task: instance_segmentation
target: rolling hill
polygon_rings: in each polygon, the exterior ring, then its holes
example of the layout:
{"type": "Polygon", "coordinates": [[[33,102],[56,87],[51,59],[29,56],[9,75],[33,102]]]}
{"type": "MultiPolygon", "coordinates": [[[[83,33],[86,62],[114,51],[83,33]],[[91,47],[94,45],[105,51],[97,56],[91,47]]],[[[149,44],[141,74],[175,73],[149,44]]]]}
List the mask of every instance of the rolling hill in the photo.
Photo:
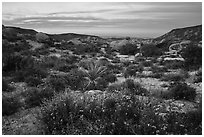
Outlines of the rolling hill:
{"type": "Polygon", "coordinates": [[[161,43],[165,41],[171,41],[180,42],[184,40],[189,40],[193,42],[200,43],[198,42],[202,41],[202,25],[196,25],[198,26],[193,26],[189,27],[181,28],[174,29],[167,33],[161,36],[154,39],[154,42],[161,43]]]}

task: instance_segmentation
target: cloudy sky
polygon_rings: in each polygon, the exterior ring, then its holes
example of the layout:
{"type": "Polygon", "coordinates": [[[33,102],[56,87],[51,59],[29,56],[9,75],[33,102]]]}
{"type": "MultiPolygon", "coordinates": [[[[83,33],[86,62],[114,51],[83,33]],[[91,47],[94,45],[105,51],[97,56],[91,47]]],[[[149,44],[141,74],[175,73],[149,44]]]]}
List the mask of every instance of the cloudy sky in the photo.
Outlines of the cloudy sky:
{"type": "Polygon", "coordinates": [[[202,3],[165,3],[151,3],[147,2],[143,3],[134,2],[130,3],[118,3],[114,2],[102,3],[97,2],[95,3],[84,3],[80,2],[72,3],[44,3],[40,2],[36,3],[10,3],[12,2],[7,3],[3,2],[2,7],[3,7],[2,14],[2,22],[4,25],[15,26],[26,28],[31,28],[40,31],[48,33],[73,33],[92,34],[102,36],[119,36],[142,37],[156,37],[161,35],[174,28],[176,28],[202,24],[202,3]]]}

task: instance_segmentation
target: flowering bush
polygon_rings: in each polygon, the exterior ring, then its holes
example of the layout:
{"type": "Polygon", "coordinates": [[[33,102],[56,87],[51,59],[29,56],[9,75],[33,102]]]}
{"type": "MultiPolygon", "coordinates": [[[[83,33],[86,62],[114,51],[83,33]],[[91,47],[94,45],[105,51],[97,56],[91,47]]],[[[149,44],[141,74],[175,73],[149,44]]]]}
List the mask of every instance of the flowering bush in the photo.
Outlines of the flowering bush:
{"type": "Polygon", "coordinates": [[[43,116],[42,120],[46,125],[46,130],[47,134],[134,134],[131,126],[139,122],[140,113],[141,105],[134,97],[129,96],[118,93],[95,94],[84,93],[68,92],[70,93],[64,93],[60,94],[55,98],[51,101],[46,104],[45,105],[42,110],[43,116]]]}

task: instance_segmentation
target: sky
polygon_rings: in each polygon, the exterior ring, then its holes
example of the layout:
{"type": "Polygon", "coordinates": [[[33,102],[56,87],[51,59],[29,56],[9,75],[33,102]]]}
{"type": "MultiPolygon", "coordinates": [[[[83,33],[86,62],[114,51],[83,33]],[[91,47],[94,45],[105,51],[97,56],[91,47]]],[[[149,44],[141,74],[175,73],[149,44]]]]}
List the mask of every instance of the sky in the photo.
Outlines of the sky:
{"type": "Polygon", "coordinates": [[[184,2],[176,2],[172,3],[168,2],[161,3],[155,2],[109,2],[74,2],[54,2],[17,2],[19,3],[11,2],[2,2],[2,23],[5,25],[26,28],[34,29],[38,31],[47,33],[52,34],[69,33],[73,33],[88,34],[102,36],[107,37],[111,36],[120,37],[137,37],[154,38],[164,34],[172,29],[176,28],[180,28],[190,26],[198,25],[202,24],[202,2],[184,2]]]}

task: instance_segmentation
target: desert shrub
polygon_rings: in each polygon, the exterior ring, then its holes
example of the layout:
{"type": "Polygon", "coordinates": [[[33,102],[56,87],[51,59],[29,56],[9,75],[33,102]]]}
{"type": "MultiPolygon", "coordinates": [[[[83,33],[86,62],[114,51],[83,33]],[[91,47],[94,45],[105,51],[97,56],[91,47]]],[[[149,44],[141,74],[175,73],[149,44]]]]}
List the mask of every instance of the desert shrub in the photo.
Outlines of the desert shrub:
{"type": "Polygon", "coordinates": [[[193,88],[189,86],[185,83],[177,83],[175,84],[171,87],[169,89],[169,93],[168,93],[170,98],[172,98],[178,100],[186,100],[193,101],[195,99],[196,95],[196,90],[193,88]]]}
{"type": "Polygon", "coordinates": [[[200,68],[196,74],[195,78],[194,79],[194,83],[197,83],[202,82],[202,69],[201,70],[200,68]]]}
{"type": "Polygon", "coordinates": [[[130,61],[124,61],[122,62],[123,66],[123,67],[127,67],[131,65],[133,63],[130,61]]]}
{"type": "Polygon", "coordinates": [[[137,46],[133,44],[125,44],[127,45],[123,45],[119,50],[120,54],[123,55],[134,55],[139,52],[139,50],[137,46]]]}
{"type": "Polygon", "coordinates": [[[117,76],[116,78],[115,74],[112,74],[111,73],[104,75],[102,78],[106,81],[112,83],[116,81],[117,81],[117,76]]]}
{"type": "Polygon", "coordinates": [[[73,65],[64,64],[59,66],[58,66],[57,70],[65,72],[68,72],[72,69],[76,69],[78,67],[76,65],[72,64],[73,65]]]}
{"type": "Polygon", "coordinates": [[[196,72],[196,76],[202,76],[202,68],[201,68],[196,72]]]}
{"type": "Polygon", "coordinates": [[[73,64],[79,61],[81,59],[79,57],[74,55],[70,55],[67,59],[66,57],[66,63],[71,64],[73,64]]]}
{"type": "Polygon", "coordinates": [[[165,122],[162,118],[157,115],[156,114],[156,110],[155,112],[154,106],[146,106],[144,110],[141,113],[142,116],[139,122],[140,128],[137,130],[139,130],[139,134],[142,135],[149,135],[168,134],[165,130],[166,123],[165,122]]]}
{"type": "Polygon", "coordinates": [[[29,85],[27,86],[32,86],[36,87],[40,84],[44,82],[40,79],[41,78],[30,76],[29,76],[25,78],[25,82],[29,85]]]}
{"type": "Polygon", "coordinates": [[[183,81],[184,80],[183,76],[182,76],[178,74],[165,74],[167,75],[163,75],[163,78],[162,76],[161,80],[166,81],[174,81],[178,82],[179,81],[183,81]]]}
{"type": "Polygon", "coordinates": [[[150,61],[145,61],[141,63],[143,65],[141,66],[148,67],[154,66],[152,65],[154,64],[150,61]]]}
{"type": "Polygon", "coordinates": [[[180,81],[184,81],[186,77],[187,79],[189,77],[188,72],[184,70],[181,70],[177,73],[172,73],[164,75],[163,76],[161,79],[161,80],[168,81],[173,81],[177,82],[180,81]]]}
{"type": "Polygon", "coordinates": [[[130,79],[126,79],[126,81],[124,83],[125,88],[129,90],[132,94],[139,95],[147,95],[148,91],[144,88],[142,87],[140,83],[136,82],[133,81],[135,80],[130,79]]]}
{"type": "Polygon", "coordinates": [[[143,96],[148,94],[148,91],[144,88],[143,88],[141,84],[137,82],[133,82],[135,81],[132,79],[126,79],[124,82],[120,83],[114,83],[108,86],[106,90],[109,92],[117,92],[126,91],[126,93],[134,95],[141,95],[143,96]]]}
{"type": "Polygon", "coordinates": [[[112,69],[112,71],[116,70],[120,71],[124,68],[120,65],[109,64],[108,63],[107,68],[110,72],[112,69]]]}
{"type": "Polygon", "coordinates": [[[2,91],[11,92],[13,89],[14,88],[10,86],[6,80],[2,79],[2,91]]]}
{"type": "Polygon", "coordinates": [[[172,135],[170,134],[177,135],[186,135],[184,134],[193,135],[197,135],[202,134],[202,130],[201,125],[202,121],[201,114],[202,116],[202,111],[190,111],[186,113],[169,112],[161,113],[155,110],[159,107],[156,105],[152,105],[150,106],[146,106],[144,110],[143,110],[141,114],[142,116],[140,120],[139,125],[140,125],[138,129],[139,130],[139,134],[144,135],[172,135]]]}
{"type": "Polygon", "coordinates": [[[137,74],[137,72],[142,72],[144,68],[142,67],[144,66],[138,65],[131,65],[127,67],[124,73],[124,75],[126,78],[130,76],[136,76],[137,74]]]}
{"type": "Polygon", "coordinates": [[[115,58],[110,62],[114,64],[116,63],[120,63],[120,59],[119,58],[115,58]]]}
{"type": "Polygon", "coordinates": [[[32,68],[28,68],[24,70],[21,70],[15,73],[14,80],[17,81],[25,81],[25,78],[30,77],[35,77],[40,79],[45,78],[48,74],[47,70],[43,68],[39,65],[35,64],[37,65],[34,65],[32,68]]]}
{"type": "Polygon", "coordinates": [[[33,67],[34,63],[34,59],[30,56],[23,56],[19,54],[9,54],[5,56],[4,55],[3,62],[3,71],[7,72],[14,71],[18,71],[25,70],[25,69],[33,67]]]}
{"type": "Polygon", "coordinates": [[[185,60],[184,64],[186,69],[197,69],[202,66],[202,47],[200,47],[196,45],[190,45],[188,46],[182,50],[182,56],[185,60]]]}
{"type": "Polygon", "coordinates": [[[78,69],[72,69],[68,74],[66,77],[66,79],[68,83],[70,89],[75,90],[83,90],[85,85],[84,84],[84,75],[82,71],[78,69]]]}
{"type": "Polygon", "coordinates": [[[125,88],[125,87],[123,83],[113,83],[109,85],[106,89],[106,91],[111,92],[118,92],[126,89],[125,88]]]}
{"type": "Polygon", "coordinates": [[[184,62],[180,61],[171,61],[164,63],[165,67],[169,69],[180,69],[184,68],[184,62]]]}
{"type": "Polygon", "coordinates": [[[152,45],[148,44],[150,45],[146,44],[148,45],[144,45],[141,47],[141,51],[143,55],[143,56],[148,57],[160,56],[162,54],[161,50],[157,47],[155,46],[157,45],[152,45]]]}
{"type": "Polygon", "coordinates": [[[64,93],[57,96],[51,101],[46,103],[42,109],[42,120],[45,124],[46,130],[46,134],[82,134],[87,135],[100,134],[109,135],[113,134],[117,135],[122,134],[133,134],[138,130],[133,128],[139,121],[140,116],[141,104],[134,98],[130,96],[125,96],[121,94],[117,93],[107,93],[103,95],[92,95],[85,93],[68,92],[70,93],[64,93]]]}
{"type": "Polygon", "coordinates": [[[47,57],[47,56],[43,58],[42,62],[43,66],[47,68],[51,68],[55,67],[55,65],[59,63],[60,59],[58,57],[54,56],[47,57]]]}
{"type": "Polygon", "coordinates": [[[64,134],[79,135],[129,135],[135,134],[144,135],[154,135],[185,134],[202,134],[202,109],[195,110],[186,112],[186,113],[169,112],[166,110],[161,111],[160,113],[161,105],[159,100],[152,101],[146,105],[137,100],[136,98],[131,95],[121,94],[120,92],[116,93],[94,94],[76,92],[72,91],[68,92],[61,93],[56,96],[50,101],[47,102],[41,107],[42,117],[41,119],[45,125],[44,125],[46,134],[55,134],[59,135],[64,134]]]}
{"type": "Polygon", "coordinates": [[[43,89],[32,87],[34,88],[30,88],[25,91],[22,95],[24,98],[25,96],[25,103],[27,108],[38,106],[43,103],[44,100],[46,99],[50,99],[54,94],[54,90],[52,88],[46,87],[43,89]]]}
{"type": "Polygon", "coordinates": [[[40,32],[39,32],[37,33],[36,34],[36,40],[40,42],[45,42],[49,40],[49,36],[44,33],[40,32]]]}
{"type": "Polygon", "coordinates": [[[147,77],[157,78],[160,78],[164,75],[163,72],[155,72],[157,73],[153,73],[147,77]]]}
{"type": "Polygon", "coordinates": [[[48,82],[51,87],[57,92],[58,92],[66,90],[64,89],[68,87],[68,83],[67,76],[53,75],[52,75],[48,78],[48,82]]]}
{"type": "Polygon", "coordinates": [[[164,66],[161,66],[159,67],[155,65],[153,65],[152,67],[151,65],[151,70],[153,73],[157,73],[166,72],[168,71],[168,68],[164,66]]]}
{"type": "Polygon", "coordinates": [[[20,69],[20,65],[22,58],[23,57],[19,55],[9,54],[2,57],[4,58],[2,59],[3,63],[2,69],[4,73],[5,72],[11,71],[15,71],[19,69],[20,69]]]}
{"type": "Polygon", "coordinates": [[[186,134],[191,135],[197,135],[202,134],[202,130],[201,126],[202,120],[202,111],[196,110],[192,110],[194,111],[189,111],[185,113],[181,113],[171,112],[168,114],[168,116],[167,120],[166,120],[168,124],[166,129],[168,134],[172,134],[176,135],[177,134],[182,135],[186,134]]]}
{"type": "Polygon", "coordinates": [[[21,102],[20,102],[19,98],[15,97],[10,97],[3,95],[2,96],[2,114],[3,116],[7,115],[11,115],[15,113],[19,110],[21,106],[21,102]]]}
{"type": "Polygon", "coordinates": [[[107,58],[103,57],[105,58],[100,58],[99,60],[99,64],[102,66],[107,66],[111,63],[110,62],[107,58]]]}

